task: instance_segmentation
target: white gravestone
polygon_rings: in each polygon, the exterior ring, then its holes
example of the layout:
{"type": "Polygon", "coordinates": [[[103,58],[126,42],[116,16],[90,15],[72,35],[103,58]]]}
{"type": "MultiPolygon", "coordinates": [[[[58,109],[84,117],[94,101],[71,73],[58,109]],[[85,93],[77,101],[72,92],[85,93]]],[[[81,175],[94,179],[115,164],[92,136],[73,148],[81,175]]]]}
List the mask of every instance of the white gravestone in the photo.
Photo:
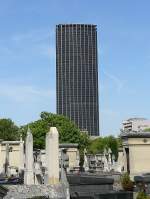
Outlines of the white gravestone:
{"type": "Polygon", "coordinates": [[[57,130],[56,127],[51,127],[49,132],[47,133],[46,138],[46,160],[47,174],[48,178],[47,183],[50,184],[58,184],[59,182],[59,135],[57,130]]]}
{"type": "Polygon", "coordinates": [[[24,170],[24,143],[22,139],[22,135],[21,134],[20,141],[20,163],[19,170],[24,170]]]}
{"type": "Polygon", "coordinates": [[[31,132],[29,128],[28,127],[27,138],[26,136],[25,151],[25,169],[24,184],[29,185],[33,185],[34,183],[34,179],[33,166],[34,162],[33,157],[33,137],[31,132]]]}

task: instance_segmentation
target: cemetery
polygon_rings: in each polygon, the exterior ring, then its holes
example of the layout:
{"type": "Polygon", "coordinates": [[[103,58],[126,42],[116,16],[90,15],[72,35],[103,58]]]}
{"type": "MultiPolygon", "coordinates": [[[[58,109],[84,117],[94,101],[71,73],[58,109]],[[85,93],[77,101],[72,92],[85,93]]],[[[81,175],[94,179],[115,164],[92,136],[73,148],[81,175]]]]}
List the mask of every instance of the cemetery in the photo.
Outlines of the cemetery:
{"type": "Polygon", "coordinates": [[[71,198],[89,198],[93,199],[98,198],[131,199],[135,197],[139,192],[143,191],[148,194],[150,194],[150,178],[149,157],[147,153],[137,156],[137,153],[141,152],[146,149],[146,151],[150,150],[150,132],[140,132],[135,134],[134,132],[127,133],[123,132],[120,135],[123,141],[123,144],[118,153],[118,159],[116,162],[110,148],[104,150],[104,152],[100,154],[90,154],[84,149],[84,164],[82,170],[80,164],[80,156],[78,146],[78,144],[67,143],[59,144],[59,134],[56,127],[51,127],[45,138],[45,149],[43,150],[38,149],[34,150],[33,145],[33,136],[30,128],[28,128],[25,141],[23,141],[21,136],[19,141],[0,141],[0,197],[6,199],[13,198],[17,199],[26,198],[37,198],[35,197],[68,199],[71,198]],[[128,172],[131,176],[125,178],[132,178],[125,184],[121,183],[122,176],[128,172]],[[143,164],[142,160],[146,160],[143,164]]]}

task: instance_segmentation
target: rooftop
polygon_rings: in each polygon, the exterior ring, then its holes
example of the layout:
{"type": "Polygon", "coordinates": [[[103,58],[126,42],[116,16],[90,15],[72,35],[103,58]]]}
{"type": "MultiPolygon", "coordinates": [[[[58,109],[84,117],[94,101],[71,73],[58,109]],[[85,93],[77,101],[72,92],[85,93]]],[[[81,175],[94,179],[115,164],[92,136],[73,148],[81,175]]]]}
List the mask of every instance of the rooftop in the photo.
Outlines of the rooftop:
{"type": "Polygon", "coordinates": [[[55,26],[75,26],[79,25],[84,26],[92,26],[97,27],[97,25],[93,24],[85,24],[75,23],[77,24],[74,23],[72,24],[58,24],[55,26]]]}
{"type": "Polygon", "coordinates": [[[148,119],[144,118],[138,118],[134,117],[136,118],[130,118],[126,120],[123,121],[123,124],[125,122],[138,121],[143,121],[148,119]]]}
{"type": "Polygon", "coordinates": [[[126,132],[122,131],[120,135],[121,138],[126,138],[124,137],[133,138],[150,138],[150,132],[138,131],[139,132],[132,131],[126,132]]]}

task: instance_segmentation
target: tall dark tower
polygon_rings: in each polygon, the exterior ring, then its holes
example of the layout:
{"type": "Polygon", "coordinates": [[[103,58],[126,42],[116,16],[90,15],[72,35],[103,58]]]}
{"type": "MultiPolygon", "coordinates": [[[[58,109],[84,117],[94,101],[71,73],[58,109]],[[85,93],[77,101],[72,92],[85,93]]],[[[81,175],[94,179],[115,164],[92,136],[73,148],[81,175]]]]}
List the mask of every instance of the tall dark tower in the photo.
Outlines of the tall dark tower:
{"type": "Polygon", "coordinates": [[[98,91],[98,70],[97,47],[97,30],[96,25],[78,24],[60,24],[56,26],[56,79],[57,101],[57,113],[64,115],[68,117],[77,124],[81,131],[88,131],[89,135],[94,136],[99,136],[99,114],[98,91]]]}

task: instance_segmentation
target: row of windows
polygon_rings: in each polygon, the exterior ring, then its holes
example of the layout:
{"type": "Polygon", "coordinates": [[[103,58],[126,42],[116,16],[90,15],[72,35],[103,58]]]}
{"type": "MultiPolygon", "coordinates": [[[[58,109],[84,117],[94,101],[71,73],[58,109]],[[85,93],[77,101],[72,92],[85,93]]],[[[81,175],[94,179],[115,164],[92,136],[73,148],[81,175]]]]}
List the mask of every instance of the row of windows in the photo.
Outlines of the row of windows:
{"type": "Polygon", "coordinates": [[[69,57],[67,58],[72,59],[75,57],[80,58],[87,60],[89,58],[96,58],[97,56],[97,54],[93,51],[92,50],[88,51],[83,51],[85,52],[81,51],[83,52],[78,51],[64,50],[63,51],[58,53],[58,51],[56,55],[56,56],[60,58],[58,59],[65,59],[65,57],[69,57]]]}
{"type": "Polygon", "coordinates": [[[77,95],[85,97],[83,96],[89,96],[91,94],[95,94],[93,93],[97,94],[96,93],[93,88],[93,86],[89,87],[85,87],[85,89],[84,89],[80,86],[81,87],[77,87],[77,86],[73,88],[72,89],[70,85],[70,90],[68,85],[67,89],[66,86],[60,86],[62,87],[58,86],[59,92],[58,91],[59,94],[62,93],[61,91],[63,91],[63,96],[64,96],[66,91],[71,97],[71,92],[73,97],[73,93],[75,93],[77,95]]]}
{"type": "Polygon", "coordinates": [[[56,49],[60,49],[64,47],[65,48],[74,48],[72,49],[76,48],[87,49],[88,47],[91,48],[96,48],[95,45],[96,47],[96,42],[91,41],[89,42],[84,42],[82,43],[78,41],[79,42],[75,42],[63,41],[62,45],[61,42],[57,47],[56,49]]]}
{"type": "Polygon", "coordinates": [[[80,38],[82,39],[75,38],[77,39],[72,39],[68,38],[68,39],[61,40],[59,41],[58,39],[56,46],[56,48],[60,48],[62,46],[69,46],[67,47],[72,46],[82,46],[84,49],[84,46],[88,47],[89,46],[96,46],[97,42],[98,41],[91,39],[93,38],[88,38],[84,40],[85,39],[80,38]]]}
{"type": "Polygon", "coordinates": [[[67,45],[72,45],[70,44],[74,45],[78,44],[79,45],[81,44],[82,46],[91,44],[91,43],[95,44],[97,43],[97,39],[93,37],[81,37],[77,36],[79,37],[63,37],[59,38],[59,36],[56,41],[56,44],[57,48],[59,43],[59,46],[66,44],[67,45]]]}
{"type": "Polygon", "coordinates": [[[80,29],[66,29],[65,31],[63,28],[61,32],[61,30],[57,30],[56,33],[56,35],[65,34],[65,33],[70,34],[68,33],[73,34],[79,33],[80,34],[81,32],[82,35],[86,34],[90,34],[94,35],[95,34],[96,36],[97,32],[97,31],[89,29],[84,29],[86,30],[80,29]]]}
{"type": "Polygon", "coordinates": [[[61,72],[60,70],[57,76],[58,78],[58,80],[63,81],[61,80],[71,82],[75,83],[73,82],[80,80],[78,79],[82,80],[83,84],[86,80],[86,82],[92,81],[92,77],[94,79],[94,83],[95,81],[96,76],[97,78],[97,73],[94,69],[94,71],[90,69],[87,71],[88,70],[84,71],[86,70],[81,70],[81,68],[75,69],[73,70],[75,71],[70,70],[70,71],[64,68],[62,68],[63,71],[61,72]]]}
{"type": "Polygon", "coordinates": [[[57,39],[61,39],[70,38],[70,39],[75,38],[87,38],[85,39],[89,38],[92,38],[96,40],[97,38],[97,34],[94,32],[87,31],[83,32],[78,31],[74,32],[70,31],[65,31],[67,32],[63,32],[61,33],[59,32],[56,36],[57,39]]]}
{"type": "Polygon", "coordinates": [[[97,39],[94,37],[79,37],[81,36],[67,37],[69,36],[65,37],[64,36],[62,37],[57,37],[56,43],[58,44],[56,45],[60,44],[58,45],[64,44],[68,45],[72,44],[75,45],[76,43],[84,45],[88,45],[90,43],[97,43],[97,39]]]}
{"type": "Polygon", "coordinates": [[[76,90],[83,92],[83,91],[88,92],[89,90],[93,91],[92,90],[97,87],[97,85],[92,83],[92,80],[91,83],[87,85],[85,83],[81,83],[80,81],[80,84],[77,82],[74,83],[73,81],[70,85],[70,83],[66,81],[64,81],[62,86],[62,84],[59,84],[58,87],[59,89],[63,89],[64,93],[66,89],[68,92],[69,89],[69,87],[72,92],[76,90]]]}
{"type": "Polygon", "coordinates": [[[69,93],[69,95],[73,94],[74,93],[77,95],[84,96],[82,97],[87,96],[89,96],[87,95],[96,93],[93,88],[97,87],[92,85],[88,86],[87,86],[83,88],[80,84],[79,86],[75,85],[72,85],[74,84],[68,86],[65,84],[63,84],[63,86],[58,85],[57,89],[58,88],[59,89],[57,93],[61,94],[63,92],[65,96],[65,92],[69,93]]]}
{"type": "Polygon", "coordinates": [[[57,56],[58,54],[61,55],[65,55],[67,53],[79,53],[85,55],[96,54],[96,48],[92,47],[93,46],[85,47],[85,49],[80,47],[81,46],[76,46],[78,47],[74,46],[74,48],[72,45],[70,48],[63,46],[61,46],[63,47],[58,50],[57,51],[57,56]]]}

